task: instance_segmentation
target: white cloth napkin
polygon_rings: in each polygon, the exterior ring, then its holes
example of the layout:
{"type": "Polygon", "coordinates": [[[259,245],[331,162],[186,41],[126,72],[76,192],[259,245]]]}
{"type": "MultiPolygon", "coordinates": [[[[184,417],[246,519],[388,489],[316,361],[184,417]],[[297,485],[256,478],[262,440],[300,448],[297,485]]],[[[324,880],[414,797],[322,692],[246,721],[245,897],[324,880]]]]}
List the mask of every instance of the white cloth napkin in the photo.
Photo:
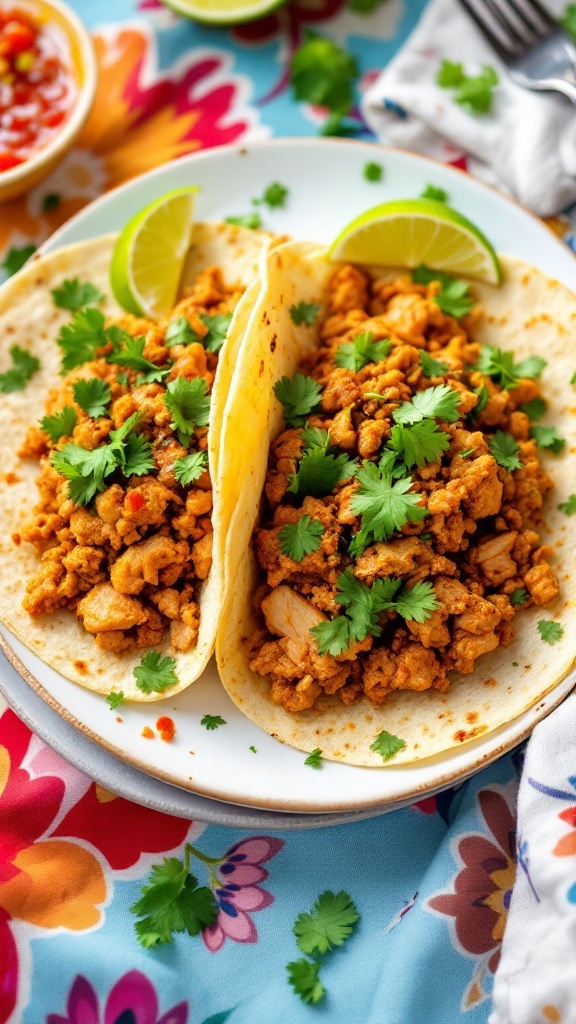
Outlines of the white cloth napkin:
{"type": "MultiPolygon", "coordinates": [[[[462,153],[468,156],[467,165],[471,173],[511,193],[523,204],[541,216],[555,215],[576,201],[576,109],[567,98],[554,94],[533,93],[515,84],[457,0],[430,0],[418,24],[405,44],[364,95],[361,108],[368,125],[381,141],[451,162],[462,153]],[[435,75],[443,58],[462,63],[467,74],[478,74],[485,63],[493,64],[501,81],[496,89],[491,113],[475,115],[453,101],[451,91],[436,86],[435,75]],[[399,116],[389,104],[399,106],[407,115],[399,116]]],[[[553,14],[560,14],[565,5],[564,0],[545,0],[553,14]]]]}
{"type": "Polygon", "coordinates": [[[517,838],[518,868],[503,943],[501,960],[494,981],[493,1008],[488,1024],[576,1024],[576,696],[572,695],[535,729],[528,746],[519,789],[517,838]]]}

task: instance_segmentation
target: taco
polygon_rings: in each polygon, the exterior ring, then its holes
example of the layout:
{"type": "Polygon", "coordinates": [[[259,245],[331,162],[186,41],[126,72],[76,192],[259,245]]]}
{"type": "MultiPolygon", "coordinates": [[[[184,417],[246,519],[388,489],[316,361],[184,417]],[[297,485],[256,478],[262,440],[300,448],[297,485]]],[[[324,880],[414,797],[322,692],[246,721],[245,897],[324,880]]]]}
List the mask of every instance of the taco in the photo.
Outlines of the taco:
{"type": "Polygon", "coordinates": [[[516,259],[503,257],[501,287],[457,281],[422,267],[413,273],[330,263],[325,252],[309,244],[287,243],[268,255],[259,307],[253,311],[253,330],[233,377],[221,438],[223,504],[234,509],[225,554],[226,595],[216,647],[220,676],[230,696],[247,716],[282,742],[354,765],[404,764],[456,747],[510,721],[552,689],[574,664],[573,632],[576,627],[576,577],[573,571],[576,537],[566,516],[576,512],[576,463],[573,335],[576,327],[576,299],[566,288],[516,259]]]}
{"type": "Polygon", "coordinates": [[[72,680],[98,692],[122,691],[127,700],[154,700],[177,693],[200,675],[213,650],[223,591],[219,499],[212,485],[218,474],[219,430],[233,367],[233,360],[259,289],[258,263],[270,236],[229,224],[195,224],[176,307],[158,323],[123,313],[110,296],[108,276],[115,235],[99,238],[38,259],[1,289],[0,297],[1,374],[0,433],[3,471],[0,480],[0,618],[6,627],[47,663],[72,680]]]}

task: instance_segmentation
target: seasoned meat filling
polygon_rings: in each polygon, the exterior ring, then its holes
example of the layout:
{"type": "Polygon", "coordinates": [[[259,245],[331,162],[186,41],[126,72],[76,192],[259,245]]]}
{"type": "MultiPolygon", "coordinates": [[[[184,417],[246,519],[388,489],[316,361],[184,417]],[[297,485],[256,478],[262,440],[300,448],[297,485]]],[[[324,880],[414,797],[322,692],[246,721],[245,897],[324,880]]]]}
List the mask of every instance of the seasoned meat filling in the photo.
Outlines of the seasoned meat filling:
{"type": "Polygon", "coordinates": [[[346,704],[365,698],[378,707],[393,690],[447,690],[450,672],[472,673],[479,657],[511,641],[515,614],[523,607],[548,603],[560,590],[539,535],[544,497],[553,484],[539,461],[525,405],[537,399],[543,407],[538,378],[544,360],[515,365],[512,356],[473,342],[475,311],[459,320],[440,309],[438,281],[418,285],[409,279],[378,280],[353,266],[344,266],[331,279],[319,347],[291,383],[285,379],[275,387],[285,411],[286,430],[272,443],[265,489],[267,503],[262,524],[254,534],[254,551],[267,580],[259,595],[262,628],[251,640],[251,669],[271,678],[271,698],[291,713],[309,709],[325,694],[335,695],[346,704]]]}
{"type": "Polygon", "coordinates": [[[207,430],[209,399],[220,348],[240,293],[226,288],[217,267],[200,273],[174,310],[160,323],[126,315],[114,322],[91,322],[95,340],[93,353],[67,346],[61,386],[50,394],[41,427],[31,427],[21,456],[41,459],[37,483],[41,498],[20,536],[37,548],[41,566],[28,584],[23,606],[32,617],[67,609],[75,613],[98,646],[114,653],[159,645],[168,631],[173,650],[185,651],[196,645],[199,623],[198,590],[211,568],[212,532],[212,489],[207,464],[207,430]]]}

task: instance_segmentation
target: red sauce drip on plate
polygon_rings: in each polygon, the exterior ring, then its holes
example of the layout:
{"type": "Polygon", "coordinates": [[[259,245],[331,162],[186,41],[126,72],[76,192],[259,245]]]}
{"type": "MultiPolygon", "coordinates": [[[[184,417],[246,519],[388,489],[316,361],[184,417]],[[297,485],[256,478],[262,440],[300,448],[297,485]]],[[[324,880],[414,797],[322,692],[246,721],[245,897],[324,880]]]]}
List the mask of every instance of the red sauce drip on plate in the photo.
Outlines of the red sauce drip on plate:
{"type": "Polygon", "coordinates": [[[156,723],[156,727],[160,734],[160,738],[166,742],[170,742],[173,740],[176,730],[173,720],[167,716],[160,716],[156,723]]]}
{"type": "Polygon", "coordinates": [[[59,26],[50,22],[41,25],[26,11],[10,4],[2,4],[0,0],[0,171],[8,170],[24,162],[49,143],[65,122],[76,100],[78,86],[70,55],[67,37],[59,26]]]}

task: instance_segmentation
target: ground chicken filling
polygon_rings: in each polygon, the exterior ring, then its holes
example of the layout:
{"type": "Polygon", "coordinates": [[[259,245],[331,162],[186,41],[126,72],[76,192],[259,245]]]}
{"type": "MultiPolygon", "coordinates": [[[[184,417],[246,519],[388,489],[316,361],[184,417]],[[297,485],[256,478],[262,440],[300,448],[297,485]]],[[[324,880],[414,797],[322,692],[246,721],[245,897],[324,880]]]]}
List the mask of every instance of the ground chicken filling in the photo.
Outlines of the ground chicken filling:
{"type": "Polygon", "coordinates": [[[336,695],[345,705],[364,698],[377,707],[395,690],[447,690],[450,672],[472,673],[477,658],[512,640],[514,614],[531,604],[544,605],[559,594],[558,582],[548,560],[552,551],[539,538],[543,501],[553,483],[539,462],[535,440],[530,439],[530,409],[541,400],[537,365],[533,377],[499,370],[498,353],[471,341],[477,309],[460,321],[442,311],[437,301],[440,283],[417,284],[407,277],[378,281],[351,265],[336,272],[328,288],[328,313],[320,328],[320,347],[300,371],[322,387],[316,404],[306,417],[285,413],[289,426],[272,444],[265,487],[266,503],[263,524],[254,534],[255,554],[267,578],[256,598],[263,629],[251,638],[251,669],[271,679],[271,698],[291,713],[309,709],[324,695],[336,695]],[[408,521],[392,530],[389,506],[385,528],[378,531],[378,495],[391,490],[411,502],[408,521]],[[341,479],[324,495],[318,472],[304,474],[304,462],[315,452],[344,461],[341,479]],[[441,396],[448,416],[421,415],[441,396]],[[432,457],[424,458],[426,437],[432,437],[432,457]],[[417,594],[426,608],[411,616],[417,594]],[[297,528],[309,543],[298,547],[297,528]],[[417,432],[418,450],[411,450],[417,432]]]}
{"type": "MultiPolygon", "coordinates": [[[[197,592],[210,571],[212,556],[212,487],[207,466],[207,427],[209,400],[222,341],[240,293],[224,287],[220,270],[211,267],[198,275],[175,309],[160,323],[127,315],[105,325],[121,329],[86,361],[70,370],[49,397],[43,427],[31,426],[21,456],[41,459],[37,484],[41,496],[33,515],[15,540],[33,543],[41,559],[38,571],[27,584],[23,607],[34,618],[65,608],[75,613],[100,648],[118,654],[129,649],[156,647],[168,633],[173,650],[185,652],[197,643],[200,613],[197,592]],[[94,486],[96,494],[71,500],[75,467],[59,472],[59,453],[73,462],[79,450],[99,450],[108,444],[112,466],[94,486]],[[77,383],[97,379],[106,385],[100,409],[90,405],[77,383]],[[50,417],[72,416],[73,429],[58,438],[50,417]],[[140,339],[141,355],[125,357],[132,345],[127,336],[140,339]]],[[[90,385],[102,395],[102,384],[90,385]]]]}

